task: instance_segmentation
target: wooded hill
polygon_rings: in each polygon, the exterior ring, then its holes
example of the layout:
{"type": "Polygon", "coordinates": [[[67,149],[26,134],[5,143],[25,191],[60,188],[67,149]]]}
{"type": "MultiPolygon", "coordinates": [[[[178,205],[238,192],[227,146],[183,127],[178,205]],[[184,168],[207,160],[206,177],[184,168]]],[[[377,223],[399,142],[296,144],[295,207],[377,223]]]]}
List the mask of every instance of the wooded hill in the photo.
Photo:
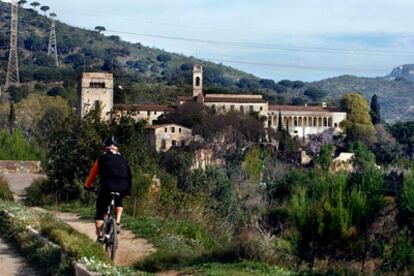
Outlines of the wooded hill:
{"type": "MultiPolygon", "coordinates": [[[[352,91],[361,92],[368,100],[375,93],[379,96],[383,117],[389,122],[414,119],[414,83],[403,79],[389,80],[382,78],[360,78],[352,76],[342,76],[311,83],[284,80],[277,83],[273,80],[263,79],[228,66],[208,62],[155,48],[147,47],[141,44],[123,41],[117,36],[107,36],[101,33],[70,26],[62,22],[57,21],[57,38],[60,65],[58,69],[54,66],[54,60],[47,53],[50,24],[49,19],[32,9],[21,8],[19,15],[19,50],[21,81],[30,85],[34,91],[44,93],[52,90],[51,95],[62,94],[65,98],[76,99],[67,95],[75,91],[81,71],[113,71],[117,82],[115,93],[115,100],[120,103],[172,102],[179,95],[189,95],[191,90],[191,71],[193,63],[202,63],[204,68],[204,89],[209,92],[255,93],[262,94],[272,103],[301,105],[305,103],[315,104],[324,101],[328,101],[336,105],[344,93],[352,91]]],[[[0,83],[4,83],[7,65],[9,40],[10,10],[9,4],[0,1],[0,26],[4,31],[0,33],[0,65],[4,69],[0,71],[0,83]]],[[[17,100],[25,96],[19,95],[17,100]]],[[[278,79],[277,73],[273,79],[278,79]]]]}

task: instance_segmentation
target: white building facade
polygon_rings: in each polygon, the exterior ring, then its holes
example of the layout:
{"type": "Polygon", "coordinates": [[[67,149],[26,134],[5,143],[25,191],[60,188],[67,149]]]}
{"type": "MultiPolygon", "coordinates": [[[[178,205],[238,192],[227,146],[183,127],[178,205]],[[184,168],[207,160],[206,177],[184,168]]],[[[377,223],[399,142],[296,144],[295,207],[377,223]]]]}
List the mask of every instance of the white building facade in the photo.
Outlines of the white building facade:
{"type": "Polygon", "coordinates": [[[149,133],[148,137],[150,144],[154,147],[157,152],[163,152],[167,151],[173,147],[181,147],[188,146],[194,139],[192,134],[192,130],[183,126],[175,124],[165,124],[161,125],[153,125],[148,129],[149,133]]]}
{"type": "MultiPolygon", "coordinates": [[[[193,102],[198,102],[214,110],[218,113],[235,112],[246,114],[256,114],[260,118],[264,120],[265,127],[270,128],[277,129],[280,120],[283,128],[288,130],[291,135],[300,138],[307,138],[309,135],[318,134],[330,129],[337,133],[341,132],[341,122],[347,119],[347,114],[337,109],[330,108],[323,104],[316,106],[270,105],[261,95],[243,94],[203,94],[203,69],[201,65],[197,64],[193,66],[193,89],[192,96],[178,96],[174,106],[161,105],[155,104],[135,104],[131,105],[119,104],[114,105],[113,100],[113,76],[109,73],[83,73],[81,84],[80,107],[80,112],[82,116],[91,109],[100,107],[102,111],[102,115],[103,119],[107,119],[110,111],[114,110],[116,115],[128,115],[137,120],[142,120],[146,121],[148,126],[156,124],[159,117],[175,111],[177,107],[186,103],[193,102]]],[[[156,142],[158,149],[159,147],[158,142],[156,142]]]]}
{"type": "Polygon", "coordinates": [[[268,127],[275,129],[277,129],[279,125],[279,120],[280,120],[284,129],[288,130],[291,135],[295,137],[304,138],[308,137],[310,135],[318,134],[330,129],[334,131],[334,133],[338,133],[342,132],[341,125],[342,121],[346,120],[347,114],[337,109],[329,108],[324,105],[318,106],[302,106],[280,105],[269,105],[269,109],[267,117],[268,127]]]}

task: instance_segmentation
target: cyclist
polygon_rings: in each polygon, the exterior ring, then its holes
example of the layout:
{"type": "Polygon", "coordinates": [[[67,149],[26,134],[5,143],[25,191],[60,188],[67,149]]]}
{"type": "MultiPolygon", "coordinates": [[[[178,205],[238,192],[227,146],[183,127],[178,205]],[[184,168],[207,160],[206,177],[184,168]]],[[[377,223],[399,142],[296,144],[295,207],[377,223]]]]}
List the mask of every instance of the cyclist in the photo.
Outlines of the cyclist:
{"type": "Polygon", "coordinates": [[[118,143],[113,136],[104,140],[104,147],[105,151],[94,163],[91,169],[85,184],[85,190],[93,190],[93,184],[97,176],[99,175],[100,185],[96,203],[96,212],[95,221],[97,240],[99,241],[103,241],[103,232],[104,216],[112,199],[111,192],[117,192],[121,195],[115,198],[115,213],[116,221],[119,227],[123,210],[122,198],[130,194],[132,177],[130,168],[126,159],[118,152],[118,143]]]}

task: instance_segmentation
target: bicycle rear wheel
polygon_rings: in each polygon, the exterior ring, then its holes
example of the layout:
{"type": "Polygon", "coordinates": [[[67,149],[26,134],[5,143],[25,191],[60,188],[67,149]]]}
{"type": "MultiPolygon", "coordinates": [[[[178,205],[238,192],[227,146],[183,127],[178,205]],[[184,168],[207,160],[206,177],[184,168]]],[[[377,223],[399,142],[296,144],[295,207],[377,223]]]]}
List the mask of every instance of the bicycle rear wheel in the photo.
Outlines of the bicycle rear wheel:
{"type": "Polygon", "coordinates": [[[115,260],[116,252],[118,246],[118,242],[117,227],[116,220],[113,218],[111,218],[108,222],[107,228],[107,232],[106,233],[109,237],[106,241],[106,250],[109,256],[112,260],[115,260]]]}

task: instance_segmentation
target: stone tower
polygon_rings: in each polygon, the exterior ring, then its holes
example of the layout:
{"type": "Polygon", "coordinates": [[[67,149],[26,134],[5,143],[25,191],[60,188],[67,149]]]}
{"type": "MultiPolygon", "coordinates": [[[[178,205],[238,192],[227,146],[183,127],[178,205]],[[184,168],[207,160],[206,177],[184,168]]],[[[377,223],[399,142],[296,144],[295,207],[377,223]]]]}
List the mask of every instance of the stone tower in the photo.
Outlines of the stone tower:
{"type": "Polygon", "coordinates": [[[193,97],[196,97],[200,95],[201,94],[202,96],[203,88],[203,69],[201,65],[199,64],[195,64],[193,67],[193,97]]]}
{"type": "Polygon", "coordinates": [[[82,76],[80,88],[80,92],[79,111],[82,117],[86,114],[92,109],[101,108],[101,119],[109,119],[109,112],[111,112],[113,108],[113,94],[114,89],[113,80],[113,74],[104,72],[84,72],[82,76]]]}

